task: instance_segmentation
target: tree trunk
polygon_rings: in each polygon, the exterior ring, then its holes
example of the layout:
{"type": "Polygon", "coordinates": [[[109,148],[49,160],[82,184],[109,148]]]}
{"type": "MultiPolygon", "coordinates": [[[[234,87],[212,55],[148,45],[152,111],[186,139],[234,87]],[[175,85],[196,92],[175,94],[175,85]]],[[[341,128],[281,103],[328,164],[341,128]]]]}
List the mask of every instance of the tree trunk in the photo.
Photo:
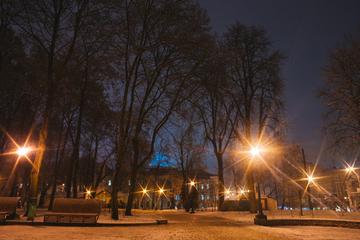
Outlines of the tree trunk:
{"type": "Polygon", "coordinates": [[[252,168],[250,166],[247,176],[247,186],[249,190],[249,195],[250,209],[250,213],[255,213],[257,212],[256,195],[254,185],[254,178],[253,173],[250,169],[252,168]]]}
{"type": "Polygon", "coordinates": [[[63,143],[63,147],[60,154],[60,148],[62,140],[62,134],[64,126],[64,121],[65,117],[63,117],[60,128],[60,132],[59,132],[57,148],[56,153],[56,158],[54,166],[54,174],[53,179],[51,192],[50,196],[50,200],[48,208],[48,210],[52,210],[56,192],[57,186],[58,177],[59,173],[60,162],[63,157],[63,156],[65,149],[68,136],[69,135],[70,125],[67,127],[63,143]]]}
{"type": "Polygon", "coordinates": [[[28,205],[28,212],[27,214],[28,220],[32,220],[35,218],[36,214],[37,201],[38,193],[38,187],[39,175],[43,159],[44,153],[46,149],[46,142],[48,134],[48,127],[49,115],[47,115],[51,112],[48,110],[50,109],[46,110],[45,111],[44,121],[40,131],[40,135],[38,145],[38,149],[36,153],[34,164],[34,166],[32,169],[30,179],[30,195],[28,205]]]}
{"type": "Polygon", "coordinates": [[[223,166],[223,154],[219,153],[216,153],[216,156],[218,164],[218,210],[221,210],[221,208],[224,202],[224,194],[225,190],[224,183],[223,166]]]}
{"type": "Polygon", "coordinates": [[[131,210],[132,211],[134,196],[136,190],[137,176],[137,170],[136,166],[133,166],[133,169],[131,173],[130,184],[129,192],[128,197],[127,203],[126,206],[125,215],[127,216],[131,216],[132,214],[131,210]]]}
{"type": "Polygon", "coordinates": [[[118,142],[116,146],[117,154],[117,160],[113,177],[112,182],[111,197],[112,195],[111,202],[111,210],[112,219],[117,220],[119,219],[118,208],[118,194],[119,188],[121,185],[121,178],[120,173],[122,166],[123,161],[124,163],[125,157],[125,148],[124,150],[125,143],[122,141],[125,139],[120,139],[120,137],[119,136],[120,141],[118,142]]]}
{"type": "MultiPolygon", "coordinates": [[[[92,190],[96,192],[97,185],[96,170],[97,157],[98,151],[98,147],[99,141],[98,136],[95,136],[95,144],[94,155],[91,160],[90,178],[92,189],[92,190]]],[[[89,154],[90,156],[91,154],[91,149],[89,154]]],[[[101,176],[101,173],[100,174],[101,176]]]]}
{"type": "MultiPolygon", "coordinates": [[[[88,58],[87,60],[85,70],[85,75],[83,84],[81,90],[79,102],[79,113],[77,122],[77,126],[75,142],[73,151],[72,155],[71,168],[72,172],[70,176],[69,175],[69,179],[72,179],[73,198],[77,198],[77,194],[78,182],[77,184],[78,176],[79,160],[80,148],[81,136],[82,126],[83,114],[85,106],[85,96],[87,88],[88,78],[88,58]]],[[[67,193],[68,197],[71,194],[67,193]]]]}
{"type": "Polygon", "coordinates": [[[119,219],[118,208],[118,194],[120,178],[120,169],[121,167],[120,160],[119,158],[116,164],[115,171],[112,179],[111,200],[111,215],[112,219],[117,220],[119,219]]]}
{"type": "Polygon", "coordinates": [[[12,181],[12,185],[11,190],[9,196],[11,197],[15,197],[17,193],[17,183],[18,175],[18,171],[15,171],[14,177],[13,177],[12,181]]]}
{"type": "Polygon", "coordinates": [[[47,185],[45,180],[44,179],[42,185],[39,199],[39,203],[38,206],[40,207],[44,207],[45,202],[48,188],[48,185],[47,185]]]}

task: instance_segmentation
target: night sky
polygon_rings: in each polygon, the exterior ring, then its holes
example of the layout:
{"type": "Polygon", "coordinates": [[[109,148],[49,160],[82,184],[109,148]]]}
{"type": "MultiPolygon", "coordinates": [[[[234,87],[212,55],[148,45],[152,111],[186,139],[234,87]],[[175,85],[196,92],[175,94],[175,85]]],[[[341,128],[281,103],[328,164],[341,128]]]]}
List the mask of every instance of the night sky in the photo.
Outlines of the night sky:
{"type": "MultiPolygon", "coordinates": [[[[327,62],[329,51],[342,41],[345,35],[356,32],[360,29],[360,0],[354,0],[312,0],[293,1],[289,0],[214,0],[199,0],[200,5],[207,10],[213,29],[219,34],[227,30],[227,26],[237,21],[246,25],[261,25],[266,29],[275,48],[279,49],[287,57],[282,68],[282,74],[285,84],[284,98],[286,106],[286,115],[289,127],[288,132],[290,142],[302,144],[307,154],[308,160],[313,161],[317,156],[321,146],[325,139],[322,135],[323,115],[326,110],[317,96],[317,92],[324,82],[323,70],[327,62]]],[[[329,162],[322,158],[322,162],[329,162]]]]}

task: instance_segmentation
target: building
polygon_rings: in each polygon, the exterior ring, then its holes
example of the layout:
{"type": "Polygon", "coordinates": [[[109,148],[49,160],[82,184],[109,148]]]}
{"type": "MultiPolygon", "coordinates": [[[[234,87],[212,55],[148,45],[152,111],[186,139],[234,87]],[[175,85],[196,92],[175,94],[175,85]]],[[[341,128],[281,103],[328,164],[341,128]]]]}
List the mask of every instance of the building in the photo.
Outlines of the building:
{"type": "Polygon", "coordinates": [[[297,183],[305,189],[307,185],[307,192],[304,196],[304,191],[292,184],[288,184],[286,189],[287,195],[285,199],[285,206],[289,208],[299,208],[300,204],[300,198],[302,201],[302,206],[305,208],[313,207],[315,209],[328,209],[341,211],[360,210],[360,190],[359,179],[360,169],[356,169],[324,168],[320,166],[309,166],[309,169],[316,169],[313,173],[311,181],[305,178],[297,180],[297,183]],[[311,202],[311,206],[309,206],[309,199],[311,202]]]}
{"type": "Polygon", "coordinates": [[[148,209],[169,209],[184,208],[184,205],[182,201],[182,194],[184,194],[184,187],[192,188],[193,187],[196,189],[198,198],[198,208],[204,208],[215,207],[217,200],[217,176],[209,173],[204,170],[199,170],[193,171],[185,182],[182,172],[175,168],[159,167],[161,168],[153,168],[147,169],[140,175],[138,192],[137,190],[134,207],[148,209]]]}

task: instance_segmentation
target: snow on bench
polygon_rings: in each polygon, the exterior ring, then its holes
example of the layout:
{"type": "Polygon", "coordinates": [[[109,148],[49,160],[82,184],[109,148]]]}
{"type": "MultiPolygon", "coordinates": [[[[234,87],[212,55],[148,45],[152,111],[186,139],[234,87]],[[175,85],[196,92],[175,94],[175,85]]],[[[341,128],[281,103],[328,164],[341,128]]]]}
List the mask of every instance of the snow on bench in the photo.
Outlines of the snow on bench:
{"type": "Polygon", "coordinates": [[[16,216],[16,208],[20,199],[19,197],[0,197],[0,223],[5,223],[6,219],[12,218],[16,216]]]}
{"type": "Polygon", "coordinates": [[[99,201],[94,199],[77,199],[59,198],[55,199],[52,212],[50,212],[44,215],[44,223],[57,224],[95,224],[99,217],[101,210],[101,206],[99,201]]]}

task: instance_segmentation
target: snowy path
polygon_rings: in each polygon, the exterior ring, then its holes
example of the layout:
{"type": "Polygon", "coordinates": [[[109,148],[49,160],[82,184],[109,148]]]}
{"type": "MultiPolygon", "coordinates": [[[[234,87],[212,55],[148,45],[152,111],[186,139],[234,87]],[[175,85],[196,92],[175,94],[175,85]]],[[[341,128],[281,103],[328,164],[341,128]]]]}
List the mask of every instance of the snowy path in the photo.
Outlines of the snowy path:
{"type": "MultiPolygon", "coordinates": [[[[165,225],[138,227],[63,227],[37,226],[0,226],[0,239],[25,240],[42,240],[49,239],[53,240],[74,239],[121,240],[129,239],[148,240],[158,239],[162,240],[171,239],[176,239],[183,240],[190,239],[201,240],[224,239],[281,239],[329,239],[338,240],[343,239],[360,240],[360,229],[353,229],[322,227],[264,227],[251,224],[251,219],[247,216],[242,216],[237,219],[238,213],[229,213],[201,212],[194,214],[188,214],[181,211],[177,212],[162,212],[158,211],[157,213],[152,212],[151,215],[160,218],[165,218],[169,220],[169,224],[165,225]]],[[[147,213],[142,213],[138,212],[137,219],[148,218],[147,213]]]]}

